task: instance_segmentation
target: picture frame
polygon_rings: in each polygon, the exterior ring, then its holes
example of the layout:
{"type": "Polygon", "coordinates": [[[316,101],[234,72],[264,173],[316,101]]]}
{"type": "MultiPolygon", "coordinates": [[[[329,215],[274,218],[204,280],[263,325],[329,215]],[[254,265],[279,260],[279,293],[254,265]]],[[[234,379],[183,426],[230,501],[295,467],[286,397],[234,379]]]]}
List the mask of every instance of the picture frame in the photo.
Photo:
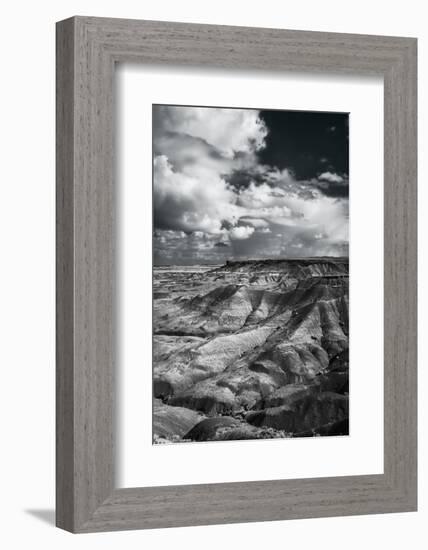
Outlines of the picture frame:
{"type": "Polygon", "coordinates": [[[56,526],[75,533],[350,515],[416,511],[417,505],[417,330],[416,326],[417,214],[417,40],[409,38],[84,17],[74,17],[57,23],[57,147],[57,241],[56,438],[56,526]],[[350,74],[383,76],[384,87],[384,474],[119,489],[114,486],[115,455],[115,284],[114,69],[117,62],[235,69],[350,74]]]}

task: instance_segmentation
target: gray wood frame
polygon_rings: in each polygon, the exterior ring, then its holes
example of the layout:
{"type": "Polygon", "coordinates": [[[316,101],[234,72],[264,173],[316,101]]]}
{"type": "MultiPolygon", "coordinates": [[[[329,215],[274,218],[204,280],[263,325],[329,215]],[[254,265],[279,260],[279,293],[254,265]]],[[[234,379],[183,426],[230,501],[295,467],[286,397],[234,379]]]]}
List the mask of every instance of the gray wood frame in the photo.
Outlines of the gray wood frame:
{"type": "Polygon", "coordinates": [[[73,18],[57,23],[57,457],[57,526],[73,532],[83,532],[274,520],[328,516],[413,511],[417,508],[416,297],[416,39],[410,38],[343,34],[80,17],[73,18]],[[116,489],[114,485],[114,385],[115,343],[114,310],[115,269],[114,265],[115,221],[113,102],[114,64],[125,61],[272,71],[323,71],[384,76],[385,119],[384,134],[385,227],[384,400],[384,474],[376,475],[145,488],[116,489]]]}

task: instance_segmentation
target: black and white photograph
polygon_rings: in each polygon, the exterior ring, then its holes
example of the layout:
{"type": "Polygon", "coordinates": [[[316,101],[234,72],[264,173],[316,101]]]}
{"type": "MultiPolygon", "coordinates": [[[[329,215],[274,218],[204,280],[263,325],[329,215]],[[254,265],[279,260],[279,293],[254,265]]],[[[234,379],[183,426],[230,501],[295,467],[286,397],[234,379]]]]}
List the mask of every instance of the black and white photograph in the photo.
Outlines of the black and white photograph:
{"type": "Polygon", "coordinates": [[[153,112],[153,444],[349,435],[349,117],[348,113],[154,104],[153,112]]]}
{"type": "Polygon", "coordinates": [[[56,550],[228,550],[259,550],[273,543],[305,550],[423,549],[428,520],[428,477],[421,466],[428,461],[428,401],[424,397],[428,381],[428,350],[417,337],[428,332],[428,252],[424,236],[428,234],[427,160],[428,129],[428,29],[423,2],[355,2],[236,2],[93,0],[63,2],[22,0],[3,4],[2,130],[1,273],[2,454],[1,548],[56,550]]]}

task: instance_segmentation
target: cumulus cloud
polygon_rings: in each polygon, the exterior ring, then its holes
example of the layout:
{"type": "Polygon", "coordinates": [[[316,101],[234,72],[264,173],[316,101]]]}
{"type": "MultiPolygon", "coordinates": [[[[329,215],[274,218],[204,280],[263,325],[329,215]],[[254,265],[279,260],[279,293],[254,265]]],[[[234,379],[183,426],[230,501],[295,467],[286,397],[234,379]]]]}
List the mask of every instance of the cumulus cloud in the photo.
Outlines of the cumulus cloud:
{"type": "Polygon", "coordinates": [[[265,229],[269,227],[269,222],[264,219],[250,216],[246,216],[239,219],[239,223],[241,223],[244,225],[250,225],[257,229],[257,228],[261,228],[265,229]]]}
{"type": "Polygon", "coordinates": [[[348,198],[349,189],[348,191],[349,182],[347,176],[342,176],[336,173],[330,172],[328,171],[323,173],[318,176],[318,180],[316,185],[319,191],[321,191],[324,195],[335,198],[348,198]]]}
{"type": "Polygon", "coordinates": [[[154,196],[155,224],[159,227],[165,229],[180,230],[188,232],[199,231],[215,234],[220,234],[222,227],[222,219],[236,220],[236,209],[234,203],[234,194],[227,186],[224,180],[215,172],[200,169],[198,174],[192,174],[174,171],[166,156],[160,155],[154,159],[154,196]]]}
{"type": "Polygon", "coordinates": [[[226,157],[231,158],[237,153],[251,153],[264,147],[267,130],[266,126],[259,116],[259,111],[247,109],[230,109],[195,107],[179,107],[158,105],[154,107],[153,116],[155,136],[164,135],[168,132],[191,136],[199,138],[209,144],[226,157]]]}
{"type": "Polygon", "coordinates": [[[323,173],[318,176],[318,179],[334,183],[341,183],[345,180],[340,175],[328,171],[323,173]]]}
{"type": "Polygon", "coordinates": [[[254,232],[255,231],[254,227],[248,226],[237,226],[235,227],[234,227],[230,230],[229,235],[231,240],[239,240],[248,239],[254,232]]]}
{"type": "Polygon", "coordinates": [[[268,130],[258,110],[154,106],[153,113],[154,242],[155,256],[160,262],[183,263],[223,261],[230,257],[274,257],[280,255],[337,255],[347,250],[348,230],[348,178],[329,170],[308,181],[297,181],[291,168],[280,168],[259,163],[259,155],[266,144],[268,130]]]}
{"type": "Polygon", "coordinates": [[[253,182],[245,189],[240,191],[238,194],[237,204],[245,208],[252,209],[256,209],[283,204],[285,197],[285,192],[279,187],[273,187],[265,183],[257,185],[253,182]]]}
{"type": "Polygon", "coordinates": [[[224,177],[234,171],[256,165],[255,152],[264,147],[267,130],[256,110],[220,109],[162,106],[154,106],[153,114],[154,136],[154,196],[155,224],[163,229],[182,230],[187,232],[201,231],[213,234],[221,234],[226,223],[233,228],[242,212],[238,205],[236,194],[224,177]]]}

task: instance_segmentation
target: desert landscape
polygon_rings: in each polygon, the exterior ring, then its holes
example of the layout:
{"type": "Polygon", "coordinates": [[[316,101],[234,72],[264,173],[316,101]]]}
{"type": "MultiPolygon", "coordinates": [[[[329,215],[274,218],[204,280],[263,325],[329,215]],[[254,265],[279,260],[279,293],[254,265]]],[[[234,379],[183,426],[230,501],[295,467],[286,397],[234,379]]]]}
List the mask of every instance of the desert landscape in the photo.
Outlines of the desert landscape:
{"type": "Polygon", "coordinates": [[[165,443],[344,435],[349,434],[348,411],[349,400],[348,265],[348,257],[313,257],[309,258],[228,261],[221,265],[155,266],[153,273],[153,444],[165,443]]]}
{"type": "Polygon", "coordinates": [[[152,109],[153,131],[153,350],[152,373],[153,386],[152,443],[157,444],[349,435],[349,113],[339,112],[153,104],[152,109]]]}

